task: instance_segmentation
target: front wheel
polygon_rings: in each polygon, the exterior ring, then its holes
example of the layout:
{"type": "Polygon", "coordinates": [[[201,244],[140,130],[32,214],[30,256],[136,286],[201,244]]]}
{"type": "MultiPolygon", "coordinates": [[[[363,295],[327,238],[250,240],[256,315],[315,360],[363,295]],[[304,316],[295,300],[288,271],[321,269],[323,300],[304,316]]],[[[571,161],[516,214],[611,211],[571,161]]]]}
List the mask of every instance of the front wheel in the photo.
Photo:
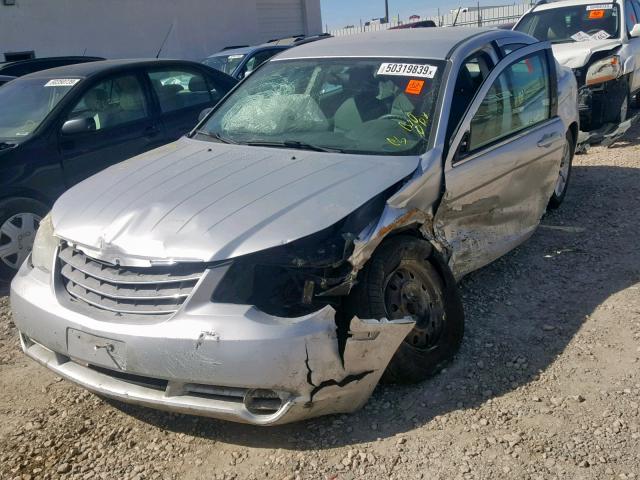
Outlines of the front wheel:
{"type": "Polygon", "coordinates": [[[43,204],[35,200],[24,198],[18,198],[0,201],[0,281],[9,281],[14,275],[31,252],[37,229],[42,218],[46,215],[48,208],[43,204]]]}
{"type": "Polygon", "coordinates": [[[548,205],[549,209],[558,209],[563,202],[567,192],[572,169],[572,163],[575,152],[575,143],[572,132],[567,132],[559,174],[554,189],[554,191],[548,205]]]}
{"type": "Polygon", "coordinates": [[[616,125],[622,123],[627,120],[629,116],[630,97],[627,93],[621,100],[619,105],[615,112],[615,115],[613,121],[616,125]]]}
{"type": "Polygon", "coordinates": [[[438,373],[453,357],[460,347],[464,332],[464,315],[462,305],[454,286],[446,288],[444,279],[433,262],[431,245],[426,241],[407,236],[399,236],[386,241],[362,271],[357,285],[348,300],[348,313],[364,319],[399,319],[410,317],[417,323],[395,353],[383,376],[383,381],[393,383],[418,383],[438,373]]]}

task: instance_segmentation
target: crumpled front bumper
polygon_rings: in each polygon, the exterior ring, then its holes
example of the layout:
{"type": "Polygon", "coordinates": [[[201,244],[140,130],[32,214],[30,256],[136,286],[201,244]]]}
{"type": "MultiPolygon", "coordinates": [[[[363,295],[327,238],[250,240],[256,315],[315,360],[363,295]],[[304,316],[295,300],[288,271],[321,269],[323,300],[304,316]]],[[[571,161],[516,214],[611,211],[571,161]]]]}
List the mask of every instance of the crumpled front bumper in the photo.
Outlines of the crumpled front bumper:
{"type": "Polygon", "coordinates": [[[327,414],[353,412],[365,404],[398,346],[413,327],[414,322],[408,319],[395,321],[353,319],[343,353],[339,351],[334,310],[329,307],[301,318],[281,318],[268,315],[250,306],[213,304],[196,290],[207,285],[199,285],[191,298],[176,315],[167,320],[105,321],[87,311],[70,307],[64,300],[65,291],[52,276],[29,266],[27,261],[10,286],[14,321],[20,332],[23,350],[29,356],[61,376],[101,395],[125,402],[166,410],[259,425],[276,425],[327,414]]]}

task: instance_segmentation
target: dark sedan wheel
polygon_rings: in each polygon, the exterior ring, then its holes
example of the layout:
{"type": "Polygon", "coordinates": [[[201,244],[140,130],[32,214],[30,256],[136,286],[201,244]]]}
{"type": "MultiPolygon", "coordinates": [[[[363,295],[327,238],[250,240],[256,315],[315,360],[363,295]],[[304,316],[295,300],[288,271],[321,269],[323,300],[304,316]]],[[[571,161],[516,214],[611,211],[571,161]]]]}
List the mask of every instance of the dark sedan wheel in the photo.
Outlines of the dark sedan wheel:
{"type": "Polygon", "coordinates": [[[31,252],[37,229],[42,218],[46,215],[48,208],[43,204],[34,200],[23,198],[0,201],[0,281],[7,281],[11,279],[31,252]]]}
{"type": "Polygon", "coordinates": [[[464,317],[461,302],[456,292],[447,291],[444,280],[432,260],[432,248],[428,242],[413,237],[399,236],[389,240],[381,247],[363,270],[349,300],[350,312],[362,318],[383,319],[398,319],[410,317],[416,321],[415,327],[405,339],[391,361],[383,377],[383,381],[395,383],[415,383],[420,382],[439,372],[453,357],[459,348],[464,332],[464,317]]]}

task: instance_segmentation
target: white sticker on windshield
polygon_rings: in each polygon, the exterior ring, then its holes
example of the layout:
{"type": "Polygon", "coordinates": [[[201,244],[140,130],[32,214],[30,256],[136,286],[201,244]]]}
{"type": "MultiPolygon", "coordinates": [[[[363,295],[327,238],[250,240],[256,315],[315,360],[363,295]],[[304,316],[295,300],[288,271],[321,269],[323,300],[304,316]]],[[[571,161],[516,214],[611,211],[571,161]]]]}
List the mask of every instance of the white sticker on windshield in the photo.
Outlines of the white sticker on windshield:
{"type": "Polygon", "coordinates": [[[586,33],[582,31],[580,31],[570,37],[577,42],[591,41],[592,37],[586,33]]]}
{"type": "Polygon", "coordinates": [[[433,79],[437,72],[437,68],[438,67],[424,64],[391,63],[383,63],[380,67],[377,73],[379,75],[388,75],[412,77],[417,77],[433,79]]]}
{"type": "Polygon", "coordinates": [[[590,5],[586,7],[587,12],[588,11],[599,10],[606,10],[613,9],[613,4],[599,4],[595,5],[590,5]]]}
{"type": "Polygon", "coordinates": [[[604,40],[610,38],[611,35],[607,32],[603,30],[600,30],[600,31],[590,36],[594,40],[604,40]]]}
{"type": "Polygon", "coordinates": [[[73,86],[80,82],[80,79],[53,79],[48,81],[45,85],[45,87],[62,87],[73,86]]]}

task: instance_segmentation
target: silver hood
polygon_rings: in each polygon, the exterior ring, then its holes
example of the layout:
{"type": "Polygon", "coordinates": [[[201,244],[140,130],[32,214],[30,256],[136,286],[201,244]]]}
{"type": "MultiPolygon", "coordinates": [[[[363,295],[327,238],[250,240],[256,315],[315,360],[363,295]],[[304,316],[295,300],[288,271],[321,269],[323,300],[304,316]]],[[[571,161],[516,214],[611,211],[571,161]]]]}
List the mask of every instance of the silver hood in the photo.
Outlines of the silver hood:
{"type": "Polygon", "coordinates": [[[556,44],[552,46],[553,52],[555,57],[561,65],[571,68],[580,68],[585,66],[589,61],[591,57],[595,52],[611,50],[622,45],[620,40],[605,40],[581,42],[575,42],[556,44]]]}
{"type": "Polygon", "coordinates": [[[419,164],[419,157],[366,156],[230,145],[183,139],[116,165],[86,180],[63,195],[53,207],[52,218],[56,235],[77,245],[90,254],[106,260],[130,265],[149,260],[186,261],[215,261],[240,256],[290,242],[329,227],[348,215],[379,193],[413,173],[419,164]]]}

